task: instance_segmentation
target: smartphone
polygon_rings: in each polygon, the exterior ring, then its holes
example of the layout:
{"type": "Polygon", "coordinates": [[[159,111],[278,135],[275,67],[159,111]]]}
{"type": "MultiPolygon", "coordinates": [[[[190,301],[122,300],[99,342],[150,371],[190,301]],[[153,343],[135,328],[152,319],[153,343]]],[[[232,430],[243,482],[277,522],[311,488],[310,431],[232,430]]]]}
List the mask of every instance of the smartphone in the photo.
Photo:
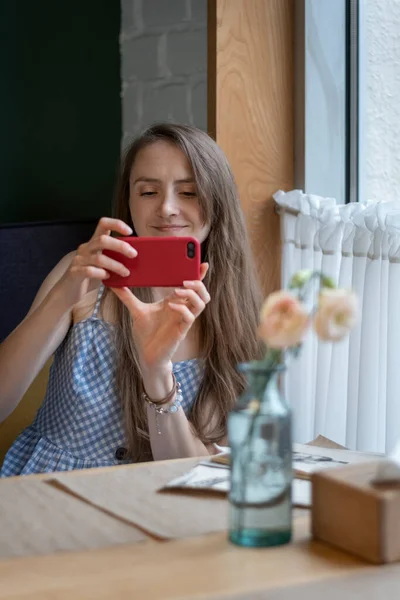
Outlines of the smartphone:
{"type": "Polygon", "coordinates": [[[130,271],[130,275],[126,277],[110,272],[110,277],[103,281],[104,285],[110,287],[182,287],[185,280],[200,280],[201,247],[197,239],[190,237],[120,237],[119,239],[129,244],[138,251],[138,255],[134,258],[129,258],[117,252],[109,250],[103,250],[104,254],[125,265],[130,271]]]}

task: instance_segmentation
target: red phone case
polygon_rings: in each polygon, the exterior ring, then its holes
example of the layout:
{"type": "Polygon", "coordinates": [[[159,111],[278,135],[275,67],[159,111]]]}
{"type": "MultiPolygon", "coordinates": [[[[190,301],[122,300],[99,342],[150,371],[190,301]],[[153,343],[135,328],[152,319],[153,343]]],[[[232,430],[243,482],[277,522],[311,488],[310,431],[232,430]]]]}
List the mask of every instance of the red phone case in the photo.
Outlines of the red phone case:
{"type": "Polygon", "coordinates": [[[125,265],[130,271],[130,275],[125,278],[110,271],[110,277],[103,281],[104,285],[111,287],[181,287],[184,280],[200,280],[201,247],[197,239],[190,237],[121,237],[120,239],[128,243],[139,252],[136,258],[129,258],[117,252],[109,250],[103,250],[104,254],[125,265]],[[188,253],[188,244],[193,244],[194,256],[190,257],[188,253]]]}

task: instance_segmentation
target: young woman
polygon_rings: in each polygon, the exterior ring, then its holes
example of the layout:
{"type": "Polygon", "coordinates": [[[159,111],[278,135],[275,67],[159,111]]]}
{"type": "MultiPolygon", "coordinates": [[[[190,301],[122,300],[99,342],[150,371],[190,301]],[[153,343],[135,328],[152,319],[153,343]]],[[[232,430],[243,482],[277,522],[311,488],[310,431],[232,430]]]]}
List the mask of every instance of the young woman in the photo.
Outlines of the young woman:
{"type": "Polygon", "coordinates": [[[237,364],[256,357],[258,349],[256,333],[260,298],[252,263],[244,222],[231,169],[222,151],[208,135],[196,128],[161,123],[145,131],[127,150],[123,160],[115,198],[115,218],[102,218],[90,240],[62,259],[44,281],[27,316],[0,346],[0,421],[12,412],[35,377],[49,358],[54,355],[45,399],[32,425],[19,436],[7,454],[1,470],[1,476],[97,467],[128,462],[204,455],[215,451],[215,444],[225,439],[227,414],[243,387],[243,381],[236,369],[237,364]],[[107,248],[132,257],[137,253],[128,244],[115,238],[126,235],[149,236],[194,236],[202,246],[201,281],[186,282],[180,289],[106,289],[101,282],[112,272],[126,276],[126,267],[101,253],[107,248]]]}

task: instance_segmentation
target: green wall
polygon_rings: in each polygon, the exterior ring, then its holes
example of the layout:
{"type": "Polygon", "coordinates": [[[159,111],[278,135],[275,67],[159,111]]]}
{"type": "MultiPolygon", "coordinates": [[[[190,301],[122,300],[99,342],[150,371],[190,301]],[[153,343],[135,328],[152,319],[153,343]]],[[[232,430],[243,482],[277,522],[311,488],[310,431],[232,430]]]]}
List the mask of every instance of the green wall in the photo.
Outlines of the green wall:
{"type": "Polygon", "coordinates": [[[111,199],[120,150],[121,127],[120,72],[119,37],[120,27],[120,1],[114,0],[0,0],[0,223],[10,223],[59,219],[78,220],[93,218],[110,213],[111,199]]]}

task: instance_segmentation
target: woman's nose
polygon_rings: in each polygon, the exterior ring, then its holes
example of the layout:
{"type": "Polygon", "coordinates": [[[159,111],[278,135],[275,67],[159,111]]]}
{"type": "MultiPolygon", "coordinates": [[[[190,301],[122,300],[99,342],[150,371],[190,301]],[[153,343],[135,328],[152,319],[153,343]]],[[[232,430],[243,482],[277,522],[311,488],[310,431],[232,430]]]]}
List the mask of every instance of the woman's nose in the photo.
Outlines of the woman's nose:
{"type": "Polygon", "coordinates": [[[167,192],[162,199],[159,209],[160,214],[163,216],[171,216],[175,215],[179,213],[179,208],[178,204],[177,199],[174,193],[167,192]]]}

